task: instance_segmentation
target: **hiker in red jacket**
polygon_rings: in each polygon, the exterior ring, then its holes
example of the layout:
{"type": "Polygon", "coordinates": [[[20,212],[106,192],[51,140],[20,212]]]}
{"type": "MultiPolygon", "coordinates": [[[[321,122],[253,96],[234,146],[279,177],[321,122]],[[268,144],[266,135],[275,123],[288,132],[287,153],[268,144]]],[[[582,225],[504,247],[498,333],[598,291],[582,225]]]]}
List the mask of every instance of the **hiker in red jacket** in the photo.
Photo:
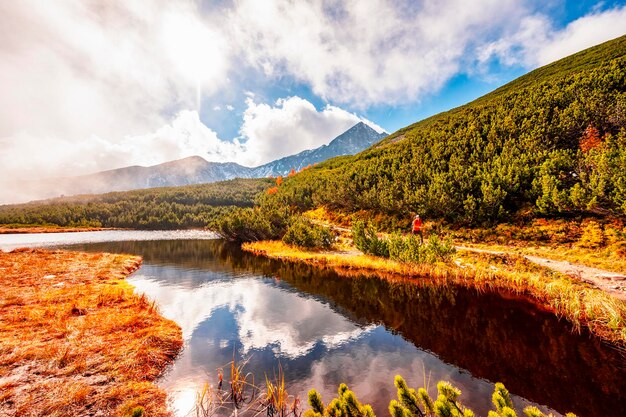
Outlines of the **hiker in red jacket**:
{"type": "Polygon", "coordinates": [[[420,243],[423,244],[422,222],[422,221],[419,215],[416,215],[412,223],[412,234],[415,235],[419,235],[420,237],[420,243]]]}

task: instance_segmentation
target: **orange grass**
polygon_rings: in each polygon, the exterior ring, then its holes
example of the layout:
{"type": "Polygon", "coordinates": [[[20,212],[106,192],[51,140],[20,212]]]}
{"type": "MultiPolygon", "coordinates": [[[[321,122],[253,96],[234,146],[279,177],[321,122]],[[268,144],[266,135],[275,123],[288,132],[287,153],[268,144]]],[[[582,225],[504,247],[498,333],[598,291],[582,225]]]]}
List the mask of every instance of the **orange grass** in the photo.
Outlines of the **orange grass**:
{"type": "Polygon", "coordinates": [[[527,255],[536,256],[557,261],[565,261],[589,267],[602,269],[622,274],[626,274],[626,258],[617,254],[609,248],[593,249],[582,248],[573,246],[569,247],[564,245],[536,246],[529,244],[524,245],[520,244],[515,246],[509,245],[459,242],[461,245],[478,249],[505,252],[511,252],[523,255],[527,255]]]}
{"type": "Polygon", "coordinates": [[[355,250],[339,252],[311,252],[287,245],[278,241],[262,241],[242,244],[243,249],[261,256],[331,268],[341,275],[353,277],[364,271],[388,280],[397,277],[425,278],[438,284],[453,283],[483,289],[499,289],[530,296],[543,306],[566,318],[578,328],[582,325],[587,326],[592,333],[618,346],[626,347],[626,303],[598,289],[572,279],[562,274],[535,265],[518,255],[494,255],[459,251],[453,264],[411,264],[365,255],[355,250]]]}
{"type": "Polygon", "coordinates": [[[20,234],[43,233],[60,233],[77,232],[96,231],[107,230],[106,228],[94,227],[64,227],[52,225],[50,226],[30,226],[0,225],[0,234],[20,234]]]}
{"type": "Polygon", "coordinates": [[[105,415],[124,416],[135,406],[142,405],[149,416],[168,416],[165,392],[155,385],[154,381],[182,348],[182,332],[175,323],[160,316],[154,304],[144,297],[136,294],[124,278],[139,267],[142,258],[127,255],[97,254],[57,251],[19,249],[8,253],[0,251],[0,415],[14,416],[31,415],[67,416],[72,415],[105,415]]]}

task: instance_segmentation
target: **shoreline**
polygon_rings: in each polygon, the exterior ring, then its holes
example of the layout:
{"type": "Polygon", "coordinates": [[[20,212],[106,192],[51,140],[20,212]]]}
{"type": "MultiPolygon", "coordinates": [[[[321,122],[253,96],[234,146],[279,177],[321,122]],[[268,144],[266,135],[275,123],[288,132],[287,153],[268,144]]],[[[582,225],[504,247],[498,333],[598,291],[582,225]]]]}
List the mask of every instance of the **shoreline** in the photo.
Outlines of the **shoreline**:
{"type": "Polygon", "coordinates": [[[450,283],[478,289],[502,290],[530,298],[540,309],[546,309],[571,322],[577,330],[584,325],[596,336],[620,348],[626,347],[626,303],[611,295],[589,285],[574,280],[564,275],[533,264],[518,255],[509,254],[501,255],[482,253],[461,252],[457,253],[455,262],[451,264],[408,264],[382,258],[365,255],[357,251],[314,252],[290,246],[278,241],[261,241],[242,244],[242,249],[258,256],[292,262],[299,262],[323,268],[331,268],[341,276],[352,278],[361,274],[370,274],[386,280],[402,277],[404,279],[418,279],[426,277],[431,281],[443,285],[450,283]]]}
{"type": "Polygon", "coordinates": [[[23,234],[46,233],[68,233],[87,232],[111,230],[119,230],[121,229],[98,227],[71,227],[35,226],[13,227],[0,226],[0,234],[23,234]]]}
{"type": "Polygon", "coordinates": [[[19,249],[0,253],[0,414],[114,415],[123,417],[136,407],[143,406],[148,416],[169,417],[173,414],[168,410],[166,392],[154,384],[178,354],[183,345],[181,329],[176,323],[161,316],[154,302],[134,292],[134,287],[125,279],[140,267],[141,258],[136,256],[37,249],[19,249]]]}

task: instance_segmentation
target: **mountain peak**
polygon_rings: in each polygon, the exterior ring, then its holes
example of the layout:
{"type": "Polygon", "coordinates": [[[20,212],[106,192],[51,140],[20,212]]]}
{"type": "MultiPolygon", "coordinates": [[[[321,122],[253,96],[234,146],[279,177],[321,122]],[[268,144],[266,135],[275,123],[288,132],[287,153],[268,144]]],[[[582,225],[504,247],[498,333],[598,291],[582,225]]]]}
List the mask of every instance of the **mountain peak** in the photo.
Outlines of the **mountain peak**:
{"type": "Polygon", "coordinates": [[[340,148],[338,155],[352,154],[357,153],[363,150],[377,142],[387,135],[386,133],[379,133],[374,129],[365,123],[361,121],[340,135],[328,144],[328,147],[333,148],[340,148]]]}
{"type": "Polygon", "coordinates": [[[385,134],[387,133],[383,130],[382,132],[378,132],[378,130],[373,128],[373,127],[362,121],[360,121],[357,123],[345,132],[343,133],[351,132],[349,131],[356,130],[363,130],[368,131],[370,130],[375,132],[378,134],[385,134]]]}
{"type": "Polygon", "coordinates": [[[292,168],[298,171],[305,167],[321,162],[333,157],[347,155],[352,155],[362,151],[376,143],[388,135],[385,133],[379,133],[375,130],[363,122],[359,122],[325,145],[323,145],[315,149],[306,150],[294,155],[282,158],[259,167],[255,168],[255,176],[270,176],[287,175],[292,168]]]}

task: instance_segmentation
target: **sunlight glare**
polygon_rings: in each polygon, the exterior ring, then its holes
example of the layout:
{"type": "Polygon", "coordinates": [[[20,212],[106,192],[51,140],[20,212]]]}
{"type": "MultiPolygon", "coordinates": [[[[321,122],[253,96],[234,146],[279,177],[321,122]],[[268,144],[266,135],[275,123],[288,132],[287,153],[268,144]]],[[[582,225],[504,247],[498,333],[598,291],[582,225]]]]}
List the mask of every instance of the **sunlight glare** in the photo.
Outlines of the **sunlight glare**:
{"type": "Polygon", "coordinates": [[[196,101],[199,101],[200,89],[219,82],[218,78],[223,74],[226,63],[225,54],[224,40],[218,32],[212,30],[196,18],[179,14],[171,14],[165,19],[162,29],[162,39],[164,48],[167,55],[174,64],[181,76],[196,85],[196,101]]]}

